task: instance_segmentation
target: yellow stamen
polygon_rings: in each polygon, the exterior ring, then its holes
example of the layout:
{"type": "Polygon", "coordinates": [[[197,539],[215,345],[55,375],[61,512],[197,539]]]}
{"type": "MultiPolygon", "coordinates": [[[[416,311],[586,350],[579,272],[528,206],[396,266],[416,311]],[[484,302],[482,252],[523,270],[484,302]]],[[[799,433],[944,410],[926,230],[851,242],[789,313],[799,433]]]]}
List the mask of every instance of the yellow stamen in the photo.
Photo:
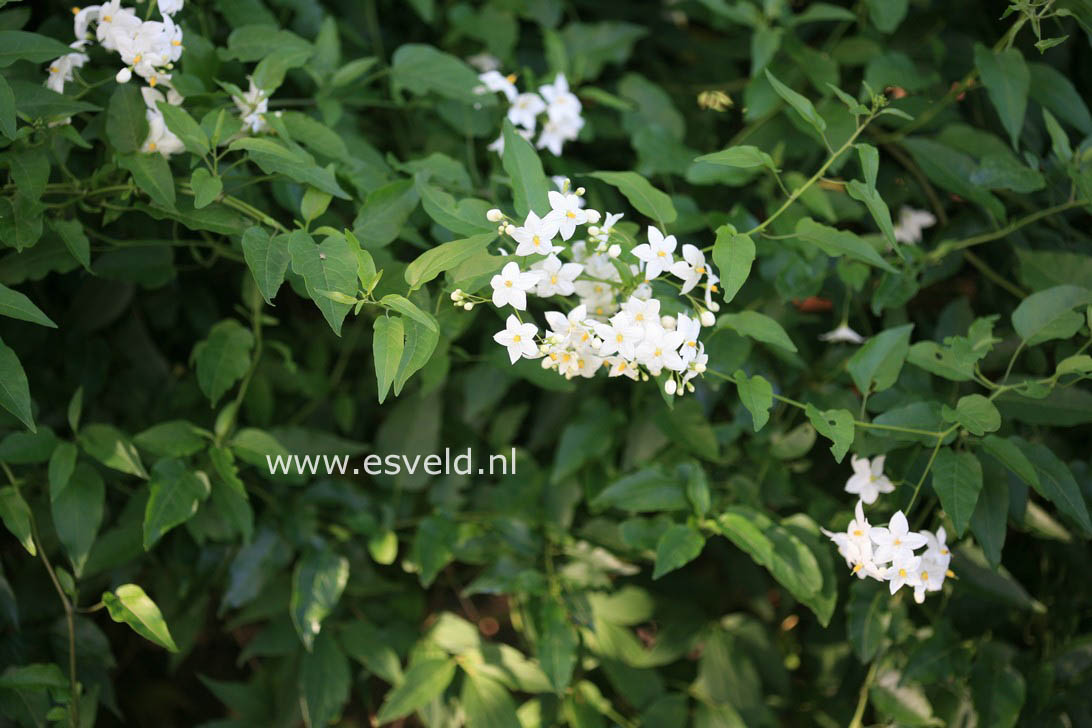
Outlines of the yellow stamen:
{"type": "Polygon", "coordinates": [[[570,219],[576,218],[575,217],[575,213],[571,212],[573,211],[569,211],[567,212],[566,213],[566,217],[570,219]]]}
{"type": "Polygon", "coordinates": [[[73,6],[71,9],[72,15],[76,15],[80,12],[80,8],[77,6],[73,6]]]}
{"type": "Polygon", "coordinates": [[[112,20],[112,16],[108,15],[106,15],[102,17],[102,21],[105,22],[111,22],[112,20]]]}
{"type": "MultiPolygon", "coordinates": [[[[852,534],[856,537],[860,537],[863,536],[863,531],[859,529],[855,529],[852,534]]],[[[691,345],[693,345],[693,342],[691,342],[691,345]]]]}
{"type": "Polygon", "coordinates": [[[926,582],[929,578],[928,572],[924,571],[922,572],[921,573],[921,579],[926,582]]]}
{"type": "Polygon", "coordinates": [[[59,68],[55,65],[50,67],[50,69],[49,69],[51,73],[57,73],[59,72],[59,68]]]}
{"type": "Polygon", "coordinates": [[[149,86],[154,87],[156,86],[157,82],[157,77],[153,76],[149,79],[149,86]]]}
{"type": "Polygon", "coordinates": [[[558,276],[554,275],[550,279],[552,284],[557,284],[558,282],[558,276]]]}
{"type": "Polygon", "coordinates": [[[514,83],[517,79],[517,75],[515,74],[509,74],[506,78],[510,83],[514,83]]]}
{"type": "Polygon", "coordinates": [[[133,62],[134,65],[140,63],[142,59],[142,55],[139,54],[134,57],[133,62]]]}
{"type": "Polygon", "coordinates": [[[660,257],[665,257],[666,255],[665,251],[658,251],[657,255],[660,257]]]}
{"type": "Polygon", "coordinates": [[[696,272],[700,275],[705,274],[706,270],[704,266],[699,266],[696,270],[696,272]]]}
{"type": "Polygon", "coordinates": [[[171,45],[176,47],[181,46],[181,41],[177,39],[175,39],[171,41],[171,45]]]}
{"type": "Polygon", "coordinates": [[[511,281],[505,281],[504,284],[506,287],[510,288],[513,286],[513,282],[511,281]]]}
{"type": "Polygon", "coordinates": [[[857,573],[863,568],[862,564],[859,563],[855,565],[854,566],[852,570],[853,573],[857,573]]]}
{"type": "Polygon", "coordinates": [[[899,577],[904,579],[907,575],[907,574],[906,570],[900,568],[898,572],[899,577]]]}
{"type": "Polygon", "coordinates": [[[150,152],[151,151],[156,151],[157,149],[157,144],[153,142],[149,142],[148,147],[150,152]]]}

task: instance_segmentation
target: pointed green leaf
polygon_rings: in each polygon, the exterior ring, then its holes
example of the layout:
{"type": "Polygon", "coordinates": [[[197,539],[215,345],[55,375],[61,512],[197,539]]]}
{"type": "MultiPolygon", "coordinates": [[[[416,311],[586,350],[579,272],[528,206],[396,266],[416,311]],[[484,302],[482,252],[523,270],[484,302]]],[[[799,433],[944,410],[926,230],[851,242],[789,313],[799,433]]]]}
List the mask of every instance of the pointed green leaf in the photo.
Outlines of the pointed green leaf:
{"type": "Polygon", "coordinates": [[[156,604],[148,597],[142,588],[134,584],[125,584],[118,587],[112,592],[105,592],[102,596],[102,602],[106,605],[109,615],[115,622],[127,624],[144,638],[173,652],[178,651],[160,611],[156,604]]]}

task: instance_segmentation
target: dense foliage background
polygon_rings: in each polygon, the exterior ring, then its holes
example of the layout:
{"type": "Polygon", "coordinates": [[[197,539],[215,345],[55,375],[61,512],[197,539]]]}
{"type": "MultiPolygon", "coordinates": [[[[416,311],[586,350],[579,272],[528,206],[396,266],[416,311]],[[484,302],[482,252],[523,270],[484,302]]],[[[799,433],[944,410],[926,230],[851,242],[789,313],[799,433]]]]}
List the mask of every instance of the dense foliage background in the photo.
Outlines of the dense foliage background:
{"type": "Polygon", "coordinates": [[[1092,725],[1092,585],[1089,581],[1092,287],[1091,5],[1085,0],[960,3],[900,0],[823,3],[712,0],[668,2],[200,0],[175,12],[184,48],[169,83],[185,100],[160,114],[186,147],[167,159],[154,148],[138,76],[118,84],[119,57],[96,46],[59,95],[42,84],[72,38],[72,11],[59,2],[5,3],[0,13],[0,162],[6,178],[0,199],[0,468],[0,717],[12,725],[296,726],[301,724],[462,726],[1092,725]],[[703,332],[709,370],[683,398],[663,397],[661,384],[620,378],[564,379],[527,361],[514,366],[492,339],[505,317],[486,304],[467,312],[450,304],[452,290],[482,291],[503,262],[488,208],[521,217],[552,175],[570,176],[594,209],[622,212],[626,252],[651,223],[710,253],[723,281],[718,324],[703,332]],[[874,581],[855,579],[819,528],[843,529],[853,514],[848,454],[885,457],[896,490],[868,508],[874,525],[903,508],[913,528],[947,529],[954,576],[921,604],[874,581]],[[469,60],[485,52],[526,91],[564,75],[583,106],[584,126],[558,157],[508,133],[504,160],[486,147],[502,133],[503,97],[481,93],[469,60]],[[270,476],[266,454],[430,453],[517,451],[516,476],[270,476]],[[232,97],[246,94],[249,75],[270,95],[262,133],[247,134],[232,97]],[[916,245],[893,238],[904,208],[926,210],[936,219],[916,245]],[[817,338],[843,322],[868,339],[863,346],[817,338]]]}

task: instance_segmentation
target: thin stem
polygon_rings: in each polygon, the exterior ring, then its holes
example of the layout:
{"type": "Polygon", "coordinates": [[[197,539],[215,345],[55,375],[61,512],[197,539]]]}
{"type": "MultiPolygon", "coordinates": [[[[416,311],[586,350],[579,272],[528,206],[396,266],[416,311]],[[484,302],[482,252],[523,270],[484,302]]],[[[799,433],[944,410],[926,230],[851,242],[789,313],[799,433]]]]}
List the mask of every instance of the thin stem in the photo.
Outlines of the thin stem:
{"type": "Polygon", "coordinates": [[[1028,293],[1015,284],[1005,278],[975,254],[966,250],[963,254],[966,261],[973,266],[988,279],[1007,291],[1020,298],[1026,298],[1028,293]]]}
{"type": "Polygon", "coordinates": [[[854,132],[839,149],[831,155],[814,175],[801,186],[792,192],[787,199],[775,212],[745,234],[752,235],[764,229],[787,209],[805,192],[815,183],[822,178],[830,167],[844,152],[848,150],[874,117],[870,116],[854,132]]]}
{"type": "Polygon", "coordinates": [[[941,446],[944,440],[959,424],[955,424],[941,433],[936,433],[937,440],[928,462],[916,485],[910,501],[905,510],[906,514],[911,511],[923,484],[930,471],[941,446]]]}
{"type": "Polygon", "coordinates": [[[869,689],[875,677],[877,670],[878,660],[874,660],[860,688],[857,705],[853,716],[849,724],[849,728],[861,728],[864,714],[868,701],[869,689]]]}
{"type": "Polygon", "coordinates": [[[926,256],[926,261],[933,264],[937,263],[950,253],[1002,238],[1026,226],[1046,217],[1077,207],[1092,204],[1092,200],[1084,199],[1078,199],[1065,202],[1036,212],[1019,219],[1000,229],[956,241],[947,241],[942,243],[926,256]]]}

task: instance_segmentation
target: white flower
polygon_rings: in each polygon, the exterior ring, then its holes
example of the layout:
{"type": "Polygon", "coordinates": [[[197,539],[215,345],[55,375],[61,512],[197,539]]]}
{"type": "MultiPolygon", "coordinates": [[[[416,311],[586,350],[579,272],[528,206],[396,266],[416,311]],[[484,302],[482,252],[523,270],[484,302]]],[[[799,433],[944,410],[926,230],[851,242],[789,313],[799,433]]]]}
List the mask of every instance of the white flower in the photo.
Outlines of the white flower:
{"type": "Polygon", "coordinates": [[[608,243],[610,235],[616,223],[623,217],[623,213],[614,214],[610,213],[606,213],[604,223],[595,230],[594,233],[589,235],[590,239],[602,245],[608,243]]]}
{"type": "Polygon", "coordinates": [[[681,314],[676,321],[676,330],[681,336],[680,355],[683,361],[687,363],[692,362],[699,352],[699,343],[698,338],[701,328],[701,324],[700,320],[691,318],[685,314],[681,314]]]}
{"type": "Polygon", "coordinates": [[[605,359],[610,366],[608,373],[609,377],[625,376],[635,381],[639,380],[640,372],[639,367],[636,362],[631,361],[622,356],[616,356],[605,359]]]}
{"type": "Polygon", "coordinates": [[[184,145],[180,139],[167,128],[162,112],[158,108],[157,104],[161,102],[167,102],[177,106],[183,100],[176,94],[170,97],[166,97],[158,90],[148,87],[142,87],[141,92],[147,108],[145,114],[149,127],[149,132],[142,146],[142,151],[146,153],[158,152],[165,158],[184,150],[184,145]]]}
{"type": "Polygon", "coordinates": [[[556,156],[561,156],[563,146],[565,142],[577,140],[585,121],[580,117],[574,117],[554,118],[550,117],[543,125],[543,129],[535,145],[538,149],[546,148],[556,156]]]}
{"type": "MultiPolygon", "coordinates": [[[[502,133],[499,137],[486,148],[502,156],[504,152],[504,137],[502,133]]],[[[531,140],[534,131],[521,128],[516,128],[516,132],[521,135],[524,139],[531,140]]]]}
{"type": "Polygon", "coordinates": [[[74,35],[78,41],[83,40],[88,40],[90,36],[88,30],[90,22],[98,20],[101,5],[91,5],[78,10],[74,16],[74,35]]]}
{"type": "Polygon", "coordinates": [[[538,347],[534,339],[538,330],[533,323],[521,323],[515,315],[511,314],[507,317],[505,330],[496,333],[493,338],[499,344],[507,348],[511,363],[515,364],[521,357],[536,358],[539,353],[538,347]]]}
{"type": "Polygon", "coordinates": [[[564,74],[558,73],[553,84],[542,86],[538,89],[547,105],[547,113],[551,121],[566,121],[579,118],[582,108],[579,99],[570,92],[568,83],[564,74]]]}
{"type": "Polygon", "coordinates": [[[635,355],[639,363],[646,367],[653,376],[659,375],[664,367],[673,371],[682,371],[687,367],[677,351],[682,341],[682,335],[676,331],[670,332],[660,328],[646,330],[645,336],[635,349],[635,355]]]}
{"type": "Polygon", "coordinates": [[[942,587],[946,576],[947,564],[934,558],[928,552],[922,556],[916,576],[917,583],[914,587],[914,599],[919,604],[923,602],[927,591],[939,591],[942,587]]]}
{"type": "Polygon", "coordinates": [[[855,509],[855,518],[849,523],[845,532],[834,533],[822,528],[823,533],[835,543],[847,564],[860,579],[870,576],[878,580],[883,580],[883,575],[873,557],[873,545],[869,535],[871,527],[864,514],[862,501],[858,500],[855,509]]]}
{"type": "Polygon", "coordinates": [[[889,583],[890,594],[894,595],[902,586],[907,585],[916,588],[920,582],[919,574],[922,558],[913,555],[897,560],[888,568],[884,574],[889,583]]]}
{"type": "Polygon", "coordinates": [[[647,234],[649,242],[638,245],[632,250],[632,254],[644,263],[645,274],[646,280],[651,280],[657,277],[663,272],[670,269],[673,263],[673,253],[677,245],[677,241],[673,235],[664,236],[656,227],[649,226],[647,234]]]}
{"type": "Polygon", "coordinates": [[[63,93],[65,83],[73,80],[73,69],[82,67],[90,58],[82,51],[87,41],[78,40],[69,45],[77,52],[70,53],[60,57],[51,63],[48,68],[49,74],[45,83],[46,87],[58,93],[63,93]]]}
{"type": "Polygon", "coordinates": [[[671,273],[682,280],[683,284],[680,293],[684,295],[690,292],[708,272],[704,254],[695,245],[685,244],[682,248],[683,259],[673,263],[670,268],[671,273]]]}
{"type": "Polygon", "coordinates": [[[495,70],[489,70],[479,75],[479,79],[484,86],[478,92],[483,93],[487,91],[504,93],[508,101],[511,102],[517,97],[517,90],[513,82],[513,78],[504,75],[495,70]]]}
{"type": "MultiPolygon", "coordinates": [[[[559,226],[557,218],[548,213],[544,218],[539,218],[534,212],[530,210],[523,226],[511,230],[510,235],[518,244],[514,255],[525,256],[539,254],[549,254],[555,250],[551,240],[558,234],[559,226]]],[[[562,250],[558,246],[556,250],[562,250]]]]}
{"type": "Polygon", "coordinates": [[[157,5],[161,14],[165,16],[171,16],[180,11],[184,5],[184,0],[158,0],[157,5]]]}
{"type": "Polygon", "coordinates": [[[623,319],[614,318],[610,325],[599,323],[594,324],[595,333],[603,340],[598,351],[601,356],[608,357],[613,354],[617,353],[628,362],[634,359],[636,346],[644,336],[644,329],[623,319]]]}
{"type": "Polygon", "coordinates": [[[898,222],[894,227],[894,237],[897,242],[908,244],[916,244],[922,240],[922,230],[936,224],[936,218],[931,212],[906,207],[901,207],[898,222]]]}
{"type": "MultiPolygon", "coordinates": [[[[135,35],[143,23],[136,15],[134,9],[121,7],[121,0],[111,0],[99,6],[96,36],[98,41],[105,49],[113,51],[118,50],[118,40],[124,43],[135,35]]],[[[79,17],[77,13],[77,22],[79,17]]]]}
{"type": "Polygon", "coordinates": [[[233,95],[232,100],[235,104],[245,127],[249,128],[250,132],[256,134],[265,130],[267,126],[264,116],[268,110],[268,97],[264,91],[256,86],[252,77],[248,77],[249,85],[248,90],[241,96],[233,95]]]}
{"type": "Polygon", "coordinates": [[[629,298],[622,306],[622,311],[615,317],[643,328],[648,334],[663,328],[660,319],[660,300],[653,298],[642,299],[634,295],[629,298]]]}
{"type": "Polygon", "coordinates": [[[543,274],[535,291],[536,295],[543,297],[555,295],[568,296],[574,294],[574,282],[576,278],[583,270],[583,266],[576,263],[564,263],[555,255],[551,253],[547,258],[532,266],[532,270],[539,270],[543,274]]]}
{"type": "Polygon", "coordinates": [[[526,310],[526,293],[537,284],[541,276],[540,272],[521,272],[517,263],[513,261],[506,264],[499,274],[494,275],[491,280],[491,285],[493,289],[492,302],[498,309],[510,304],[517,310],[526,310]]]}
{"type": "Polygon", "coordinates": [[[851,328],[850,328],[847,323],[843,323],[835,329],[820,335],[818,338],[822,341],[829,342],[840,342],[856,344],[860,344],[864,341],[863,337],[851,328]]]}
{"type": "Polygon", "coordinates": [[[536,117],[545,110],[546,106],[541,97],[533,92],[520,93],[514,98],[507,112],[507,118],[515,125],[532,131],[536,128],[536,117]]]}
{"type": "Polygon", "coordinates": [[[870,505],[875,502],[879,495],[893,492],[895,488],[892,482],[883,473],[884,455],[878,456],[870,461],[866,458],[859,458],[855,455],[851,455],[851,463],[854,473],[845,484],[845,491],[852,494],[857,494],[865,503],[870,505]]]}
{"type": "Polygon", "coordinates": [[[545,217],[553,220],[557,225],[562,238],[567,241],[573,236],[576,226],[585,224],[587,220],[587,212],[580,207],[580,199],[574,194],[567,194],[550,190],[547,195],[552,209],[545,217]]]}
{"type": "Polygon", "coordinates": [[[501,62],[499,58],[487,52],[483,52],[466,58],[466,62],[483,73],[491,71],[495,71],[499,69],[501,62]]]}
{"type": "Polygon", "coordinates": [[[922,531],[921,534],[926,538],[926,551],[923,558],[932,560],[938,564],[941,572],[946,572],[949,566],[951,559],[951,553],[946,543],[946,532],[943,526],[940,526],[935,534],[928,531],[922,531]]]}
{"type": "Polygon", "coordinates": [[[903,562],[913,556],[913,551],[926,543],[925,537],[919,533],[909,531],[907,519],[901,510],[893,515],[887,527],[874,527],[870,529],[869,536],[876,546],[875,553],[876,561],[881,563],[892,562],[903,562]]]}

